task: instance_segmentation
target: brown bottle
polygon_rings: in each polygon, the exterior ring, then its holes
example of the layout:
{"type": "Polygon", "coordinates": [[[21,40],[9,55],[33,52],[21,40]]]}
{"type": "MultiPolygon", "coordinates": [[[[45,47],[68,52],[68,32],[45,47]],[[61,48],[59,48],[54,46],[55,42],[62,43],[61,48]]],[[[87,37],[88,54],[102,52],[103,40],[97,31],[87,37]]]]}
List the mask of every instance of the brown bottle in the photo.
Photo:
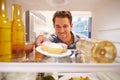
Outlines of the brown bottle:
{"type": "Polygon", "coordinates": [[[4,0],[0,0],[0,62],[7,62],[11,61],[11,25],[9,21],[8,20],[7,12],[6,7],[6,1],[4,0]]]}
{"type": "Polygon", "coordinates": [[[12,7],[12,23],[11,21],[12,25],[12,58],[15,59],[20,59],[18,58],[23,59],[25,56],[25,34],[24,25],[22,19],[22,11],[21,6],[17,4],[13,4],[12,7]]]}

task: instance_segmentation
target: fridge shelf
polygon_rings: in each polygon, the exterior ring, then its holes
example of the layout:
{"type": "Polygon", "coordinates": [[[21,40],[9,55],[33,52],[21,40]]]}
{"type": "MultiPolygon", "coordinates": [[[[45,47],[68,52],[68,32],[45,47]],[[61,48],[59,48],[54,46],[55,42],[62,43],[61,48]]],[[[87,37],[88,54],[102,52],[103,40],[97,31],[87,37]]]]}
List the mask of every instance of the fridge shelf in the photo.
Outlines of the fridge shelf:
{"type": "Polygon", "coordinates": [[[102,72],[107,71],[118,72],[120,67],[120,64],[116,63],[100,64],[88,63],[90,64],[84,63],[0,63],[0,72],[99,72],[104,71],[102,72]]]}

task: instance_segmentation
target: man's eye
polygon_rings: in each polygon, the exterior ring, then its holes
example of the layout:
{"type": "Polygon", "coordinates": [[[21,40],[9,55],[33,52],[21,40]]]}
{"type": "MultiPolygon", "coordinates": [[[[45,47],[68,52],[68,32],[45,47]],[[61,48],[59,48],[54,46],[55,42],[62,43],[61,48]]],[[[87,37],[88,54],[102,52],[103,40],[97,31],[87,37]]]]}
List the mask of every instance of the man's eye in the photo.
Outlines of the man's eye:
{"type": "Polygon", "coordinates": [[[60,26],[56,26],[56,28],[60,28],[60,26]]]}
{"type": "Polygon", "coordinates": [[[69,26],[67,25],[62,26],[65,28],[66,28],[69,26]]]}

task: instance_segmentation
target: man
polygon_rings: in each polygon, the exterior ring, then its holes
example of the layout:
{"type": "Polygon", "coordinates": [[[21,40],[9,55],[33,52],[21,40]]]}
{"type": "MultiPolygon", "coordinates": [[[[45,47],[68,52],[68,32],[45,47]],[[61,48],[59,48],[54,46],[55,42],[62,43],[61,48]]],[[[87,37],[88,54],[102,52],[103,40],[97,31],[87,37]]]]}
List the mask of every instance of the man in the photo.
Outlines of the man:
{"type": "Polygon", "coordinates": [[[85,36],[77,34],[71,31],[72,27],[73,27],[72,20],[72,16],[70,12],[71,11],[56,11],[53,17],[53,24],[55,31],[55,33],[51,34],[48,39],[43,36],[44,35],[39,35],[35,41],[35,45],[37,46],[41,45],[42,42],[46,40],[49,40],[56,43],[64,43],[68,45],[68,49],[75,49],[76,48],[75,43],[81,38],[87,38],[85,36]]]}

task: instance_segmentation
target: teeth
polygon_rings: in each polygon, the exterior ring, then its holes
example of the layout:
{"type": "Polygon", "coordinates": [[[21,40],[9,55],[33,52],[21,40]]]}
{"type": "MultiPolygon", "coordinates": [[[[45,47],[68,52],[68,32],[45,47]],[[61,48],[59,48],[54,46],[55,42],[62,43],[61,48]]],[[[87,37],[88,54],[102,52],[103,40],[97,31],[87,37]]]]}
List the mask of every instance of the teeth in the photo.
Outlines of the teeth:
{"type": "Polygon", "coordinates": [[[65,34],[60,34],[62,36],[65,34]]]}

